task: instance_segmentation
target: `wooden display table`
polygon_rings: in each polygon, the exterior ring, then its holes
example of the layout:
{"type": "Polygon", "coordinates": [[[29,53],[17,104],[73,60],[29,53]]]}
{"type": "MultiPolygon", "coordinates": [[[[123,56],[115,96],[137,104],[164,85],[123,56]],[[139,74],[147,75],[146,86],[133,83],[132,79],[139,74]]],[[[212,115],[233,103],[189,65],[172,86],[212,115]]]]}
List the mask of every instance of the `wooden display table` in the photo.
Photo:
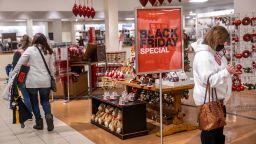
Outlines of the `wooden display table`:
{"type": "MultiPolygon", "coordinates": [[[[86,95],[88,92],[88,84],[84,82],[86,81],[87,83],[88,79],[87,72],[82,72],[84,73],[79,74],[78,80],[77,82],[73,82],[70,80],[69,88],[70,96],[71,97],[75,97],[83,95],[86,95]]],[[[63,85],[60,80],[56,82],[57,90],[56,92],[53,92],[53,96],[56,97],[63,97],[65,94],[65,90],[63,89],[65,89],[63,85]]],[[[66,94],[67,96],[67,91],[66,94]]]]}
{"type": "MultiPolygon", "coordinates": [[[[164,86],[163,84],[163,88],[162,90],[163,94],[168,94],[172,96],[173,98],[173,103],[171,106],[167,106],[163,105],[163,111],[164,115],[166,113],[171,114],[171,118],[168,118],[168,120],[164,118],[163,119],[164,124],[170,125],[166,127],[165,127],[163,131],[164,131],[164,135],[169,135],[178,132],[188,130],[192,130],[197,129],[197,127],[189,124],[184,124],[183,117],[184,119],[185,115],[182,111],[182,106],[181,99],[185,98],[186,100],[188,97],[188,91],[189,89],[193,89],[194,85],[193,83],[189,84],[186,84],[178,86],[164,86]]],[[[121,84],[125,86],[128,91],[129,91],[130,87],[147,90],[154,91],[159,91],[159,87],[157,86],[150,87],[144,86],[134,83],[129,83],[129,81],[127,80],[118,81],[120,80],[114,80],[117,84],[121,84]]],[[[159,104],[147,104],[147,117],[150,118],[153,116],[150,114],[148,109],[152,109],[159,111],[160,107],[159,104]]],[[[109,78],[105,77],[106,80],[113,80],[109,78]]],[[[160,117],[156,120],[160,122],[160,117]]]]}
{"type": "Polygon", "coordinates": [[[148,133],[146,121],[146,103],[138,100],[133,102],[130,102],[124,105],[120,105],[118,104],[119,100],[104,100],[102,96],[93,96],[92,99],[92,114],[96,114],[98,111],[98,107],[103,103],[107,105],[109,105],[122,111],[122,126],[123,126],[122,130],[120,134],[115,132],[110,131],[108,128],[93,121],[91,121],[91,123],[117,136],[121,139],[126,139],[139,136],[147,135],[148,133]]]}

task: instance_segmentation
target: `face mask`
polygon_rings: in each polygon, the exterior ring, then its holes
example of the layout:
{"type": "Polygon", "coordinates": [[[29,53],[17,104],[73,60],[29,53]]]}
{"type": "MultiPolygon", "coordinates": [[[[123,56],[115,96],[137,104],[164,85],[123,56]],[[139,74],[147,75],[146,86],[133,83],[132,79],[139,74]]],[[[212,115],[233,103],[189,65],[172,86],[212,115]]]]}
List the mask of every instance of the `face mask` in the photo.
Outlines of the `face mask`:
{"type": "Polygon", "coordinates": [[[218,45],[216,48],[217,53],[218,52],[224,49],[224,45],[218,45]]]}

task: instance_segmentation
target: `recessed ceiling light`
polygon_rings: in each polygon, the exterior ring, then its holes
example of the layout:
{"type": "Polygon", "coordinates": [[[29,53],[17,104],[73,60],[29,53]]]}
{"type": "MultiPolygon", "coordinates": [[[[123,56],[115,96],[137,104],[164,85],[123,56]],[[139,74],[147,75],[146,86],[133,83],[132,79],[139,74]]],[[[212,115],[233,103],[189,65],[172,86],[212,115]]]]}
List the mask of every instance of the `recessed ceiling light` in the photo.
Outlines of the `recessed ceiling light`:
{"type": "Polygon", "coordinates": [[[196,16],[198,14],[191,12],[188,14],[191,16],[196,16]]]}
{"type": "Polygon", "coordinates": [[[187,19],[188,19],[192,18],[189,16],[184,17],[187,19]]]}
{"type": "Polygon", "coordinates": [[[189,2],[194,3],[201,3],[209,1],[207,0],[189,0],[189,2]]]}
{"type": "Polygon", "coordinates": [[[27,20],[14,20],[18,22],[23,22],[27,20]]]}
{"type": "Polygon", "coordinates": [[[125,18],[125,20],[134,20],[134,18],[125,18]]]}

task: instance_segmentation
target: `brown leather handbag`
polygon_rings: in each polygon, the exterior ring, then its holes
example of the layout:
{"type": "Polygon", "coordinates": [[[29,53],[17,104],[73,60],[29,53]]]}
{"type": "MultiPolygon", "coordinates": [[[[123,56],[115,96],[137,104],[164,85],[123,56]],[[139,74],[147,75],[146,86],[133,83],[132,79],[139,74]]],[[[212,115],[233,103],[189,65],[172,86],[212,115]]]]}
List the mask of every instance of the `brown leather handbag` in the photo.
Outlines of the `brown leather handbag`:
{"type": "Polygon", "coordinates": [[[206,131],[208,131],[222,127],[226,125],[226,122],[224,112],[224,107],[223,103],[219,100],[217,99],[217,95],[216,88],[210,88],[210,84],[209,81],[210,75],[208,79],[207,78],[207,83],[205,95],[204,104],[200,107],[198,118],[199,125],[199,129],[206,131]],[[209,98],[209,102],[207,103],[205,103],[206,101],[207,95],[208,97],[209,98]],[[214,98],[214,92],[215,94],[215,101],[214,98]],[[207,93],[210,93],[208,95],[207,94],[207,93]],[[208,91],[209,89],[209,92],[208,91]],[[211,93],[213,94],[210,94],[211,93]]]}

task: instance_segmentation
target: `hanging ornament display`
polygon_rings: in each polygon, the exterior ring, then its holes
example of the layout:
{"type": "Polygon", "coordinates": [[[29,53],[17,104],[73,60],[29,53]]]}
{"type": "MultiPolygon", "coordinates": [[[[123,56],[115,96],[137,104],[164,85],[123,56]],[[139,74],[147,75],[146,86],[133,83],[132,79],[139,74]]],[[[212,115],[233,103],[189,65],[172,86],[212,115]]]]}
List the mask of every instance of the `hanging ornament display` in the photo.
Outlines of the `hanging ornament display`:
{"type": "Polygon", "coordinates": [[[72,8],[72,12],[76,17],[78,16],[82,17],[83,16],[84,18],[88,17],[86,18],[91,18],[89,17],[94,18],[96,14],[95,8],[94,10],[93,5],[93,0],[91,0],[91,7],[89,7],[89,1],[87,0],[87,7],[86,4],[86,0],[84,0],[84,2],[82,6],[82,1],[80,5],[80,0],[79,1],[79,2],[78,4],[76,0],[75,1],[75,2],[72,8]]]}
{"type": "Polygon", "coordinates": [[[150,3],[153,7],[155,5],[156,1],[157,0],[149,0],[150,3]]]}
{"type": "Polygon", "coordinates": [[[148,1],[149,0],[140,0],[141,5],[144,7],[147,5],[148,1]]]}

